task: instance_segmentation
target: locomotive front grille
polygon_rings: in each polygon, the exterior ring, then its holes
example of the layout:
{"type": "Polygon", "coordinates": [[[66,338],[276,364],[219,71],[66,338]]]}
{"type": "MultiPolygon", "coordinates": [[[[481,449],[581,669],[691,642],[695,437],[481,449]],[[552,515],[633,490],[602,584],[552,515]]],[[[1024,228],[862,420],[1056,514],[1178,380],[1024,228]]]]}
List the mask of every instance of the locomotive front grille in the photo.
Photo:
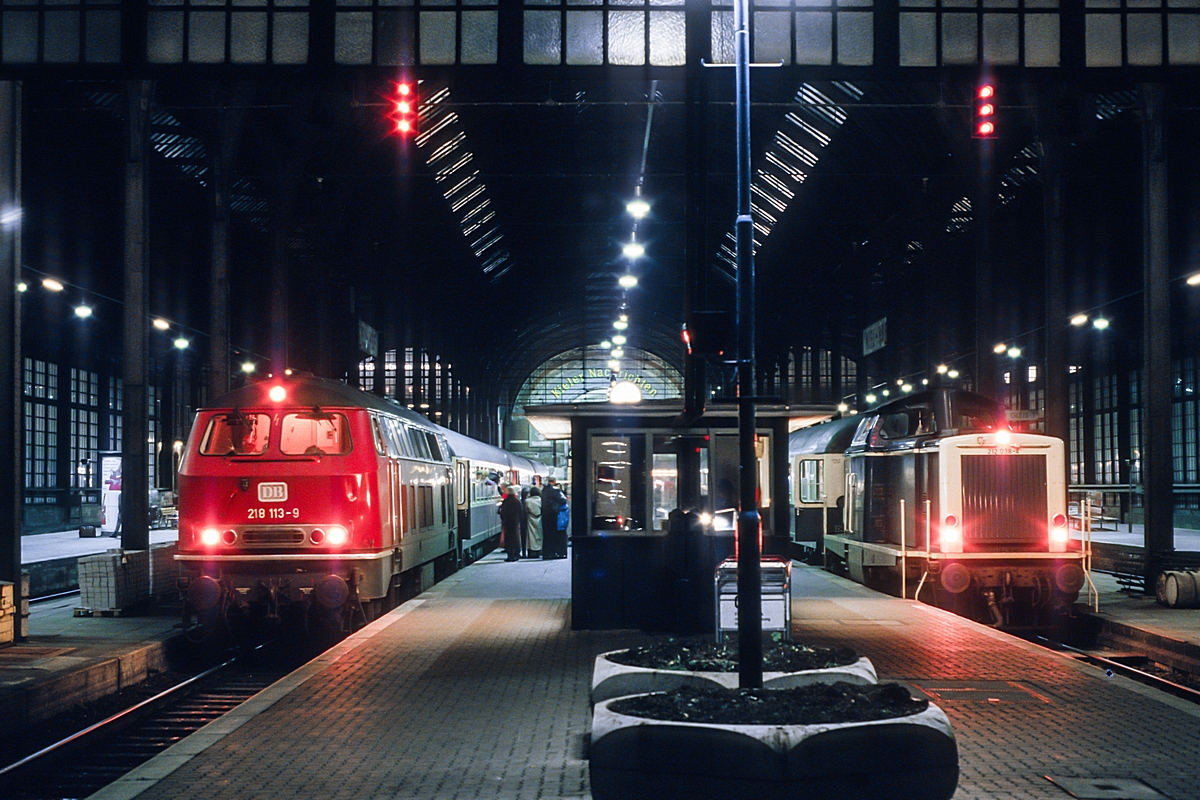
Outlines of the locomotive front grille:
{"type": "Polygon", "coordinates": [[[302,544],[305,540],[305,534],[303,530],[297,529],[253,529],[245,531],[242,535],[242,542],[248,546],[284,545],[289,544],[302,544]]]}
{"type": "Polygon", "coordinates": [[[1046,456],[1041,454],[1012,454],[1008,455],[962,455],[963,530],[966,541],[988,546],[1025,542],[1040,544],[1046,540],[1047,488],[1046,456]]]}

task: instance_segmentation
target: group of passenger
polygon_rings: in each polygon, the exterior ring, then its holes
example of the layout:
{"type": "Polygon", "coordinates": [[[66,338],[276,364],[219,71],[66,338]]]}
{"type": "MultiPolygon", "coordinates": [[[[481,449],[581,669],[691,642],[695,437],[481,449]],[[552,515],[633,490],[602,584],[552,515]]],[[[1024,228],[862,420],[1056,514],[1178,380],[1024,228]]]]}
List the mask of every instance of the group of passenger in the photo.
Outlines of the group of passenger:
{"type": "Polygon", "coordinates": [[[502,531],[502,542],[507,554],[506,562],[514,562],[523,558],[549,560],[567,557],[567,545],[566,524],[560,525],[560,509],[567,507],[569,499],[559,487],[555,478],[549,477],[543,486],[519,487],[510,483],[502,487],[503,499],[499,507],[502,531]]]}

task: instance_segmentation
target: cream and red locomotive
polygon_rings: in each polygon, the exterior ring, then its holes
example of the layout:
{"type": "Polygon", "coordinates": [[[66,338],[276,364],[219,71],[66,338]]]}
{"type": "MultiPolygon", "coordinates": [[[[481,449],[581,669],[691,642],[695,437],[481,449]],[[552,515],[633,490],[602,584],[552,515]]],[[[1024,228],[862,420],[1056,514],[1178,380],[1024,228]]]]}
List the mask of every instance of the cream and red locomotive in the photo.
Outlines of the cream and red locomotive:
{"type": "Polygon", "coordinates": [[[235,629],[287,618],[345,628],[377,615],[408,593],[419,591],[495,546],[500,529],[496,508],[502,483],[530,484],[549,473],[546,466],[451,431],[395,403],[335,381],[311,377],[292,376],[250,384],[198,411],[179,466],[179,563],[186,629],[206,632],[223,626],[235,629]]]}
{"type": "Polygon", "coordinates": [[[912,395],[859,415],[817,425],[792,433],[789,444],[796,518],[795,541],[814,543],[827,568],[865,584],[931,601],[994,625],[1006,627],[1044,626],[1069,609],[1088,579],[1086,553],[1069,530],[1064,443],[1059,438],[1008,429],[1004,407],[981,396],[960,390],[938,389],[912,395]]]}

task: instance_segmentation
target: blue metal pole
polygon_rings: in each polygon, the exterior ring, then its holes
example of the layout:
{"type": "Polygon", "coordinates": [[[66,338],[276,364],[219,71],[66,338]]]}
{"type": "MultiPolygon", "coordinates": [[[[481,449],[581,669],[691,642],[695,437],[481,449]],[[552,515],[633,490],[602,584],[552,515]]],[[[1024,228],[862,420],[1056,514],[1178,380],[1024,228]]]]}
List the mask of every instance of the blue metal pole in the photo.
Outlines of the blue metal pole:
{"type": "Polygon", "coordinates": [[[757,507],[757,460],[755,450],[756,409],[755,404],[755,297],[753,253],[753,225],[750,194],[750,125],[748,0],[735,0],[735,94],[737,173],[736,259],[738,268],[737,289],[740,496],[737,534],[738,550],[738,626],[739,686],[743,688],[762,688],[761,554],[760,519],[757,507]]]}

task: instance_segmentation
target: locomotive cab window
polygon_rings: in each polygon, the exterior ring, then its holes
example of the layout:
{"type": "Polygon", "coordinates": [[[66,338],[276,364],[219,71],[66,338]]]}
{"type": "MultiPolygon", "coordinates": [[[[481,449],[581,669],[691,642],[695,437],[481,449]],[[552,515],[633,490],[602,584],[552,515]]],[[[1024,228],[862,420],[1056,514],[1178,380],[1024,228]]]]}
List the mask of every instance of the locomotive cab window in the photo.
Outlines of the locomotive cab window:
{"type": "Polygon", "coordinates": [[[253,414],[231,413],[217,415],[210,420],[201,443],[200,452],[204,455],[259,455],[265,452],[270,442],[271,419],[268,414],[253,414]]]}
{"type": "Polygon", "coordinates": [[[351,446],[348,421],[342,413],[299,412],[286,414],[283,419],[280,440],[280,451],[286,455],[342,455],[350,452],[351,446]]]}
{"type": "Polygon", "coordinates": [[[955,397],[950,411],[951,427],[957,429],[959,433],[974,432],[984,432],[996,430],[1001,424],[1002,419],[1000,410],[997,406],[987,402],[980,402],[973,397],[955,397]]]}

